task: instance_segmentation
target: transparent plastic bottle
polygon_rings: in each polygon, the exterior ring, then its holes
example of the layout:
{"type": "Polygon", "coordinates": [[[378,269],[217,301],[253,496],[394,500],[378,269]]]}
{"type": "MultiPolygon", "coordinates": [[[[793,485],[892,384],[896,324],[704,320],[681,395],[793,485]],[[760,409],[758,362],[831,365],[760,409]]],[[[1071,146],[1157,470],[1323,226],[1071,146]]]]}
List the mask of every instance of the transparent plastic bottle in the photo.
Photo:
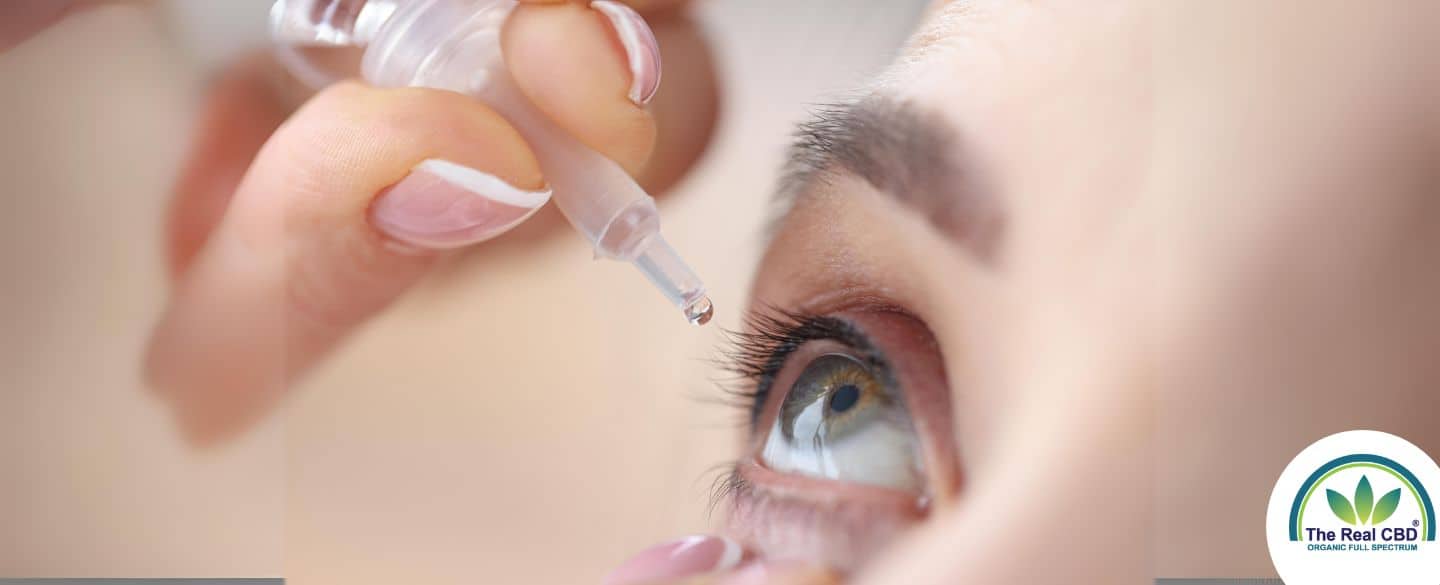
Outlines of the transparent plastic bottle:
{"type": "Polygon", "coordinates": [[[277,0],[272,10],[272,34],[281,45],[366,47],[361,62],[362,76],[373,85],[390,87],[415,86],[452,90],[482,100],[506,117],[532,147],[553,193],[552,198],[573,227],[593,244],[597,257],[626,261],[637,267],[693,324],[706,324],[714,311],[703,284],[660,233],[660,218],[654,201],[622,168],[565,133],[522,94],[503,63],[500,40],[501,26],[517,3],[509,0],[277,0]]]}

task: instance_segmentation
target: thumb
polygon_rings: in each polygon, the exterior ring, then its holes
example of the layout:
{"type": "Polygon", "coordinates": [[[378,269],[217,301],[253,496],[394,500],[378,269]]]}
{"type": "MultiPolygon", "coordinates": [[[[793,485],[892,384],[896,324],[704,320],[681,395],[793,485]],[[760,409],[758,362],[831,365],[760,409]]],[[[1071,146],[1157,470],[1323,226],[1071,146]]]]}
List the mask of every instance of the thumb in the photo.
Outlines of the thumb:
{"type": "Polygon", "coordinates": [[[515,82],[531,101],[571,135],[624,168],[632,176],[639,174],[655,145],[656,123],[645,107],[660,85],[659,47],[652,32],[639,15],[621,3],[602,0],[590,6],[575,3],[519,5],[506,23],[502,34],[503,53],[515,82]]]}

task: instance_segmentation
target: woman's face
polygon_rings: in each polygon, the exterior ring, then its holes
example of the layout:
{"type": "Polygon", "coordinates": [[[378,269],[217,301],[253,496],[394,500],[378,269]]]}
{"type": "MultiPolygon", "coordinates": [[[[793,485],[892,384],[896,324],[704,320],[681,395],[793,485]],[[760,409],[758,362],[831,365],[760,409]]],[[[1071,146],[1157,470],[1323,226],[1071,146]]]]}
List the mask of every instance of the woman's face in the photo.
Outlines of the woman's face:
{"type": "Polygon", "coordinates": [[[776,198],[776,214],[734,359],[754,408],[745,450],[724,490],[728,533],[765,557],[816,560],[849,572],[868,564],[882,583],[939,575],[952,582],[1066,577],[1077,582],[1144,581],[1158,575],[1272,575],[1259,527],[1270,486],[1289,457],[1324,434],[1357,427],[1389,429],[1433,450],[1439,437],[1420,416],[1438,404],[1427,390],[1440,376],[1426,349],[1440,346],[1440,316],[1428,299],[1440,298],[1439,238],[1438,59],[1432,5],[1377,5],[1360,14],[1342,4],[977,2],[938,3],[892,67],[851,101],[828,108],[802,128],[776,198]],[[887,547],[904,532],[908,546],[887,547]]]}

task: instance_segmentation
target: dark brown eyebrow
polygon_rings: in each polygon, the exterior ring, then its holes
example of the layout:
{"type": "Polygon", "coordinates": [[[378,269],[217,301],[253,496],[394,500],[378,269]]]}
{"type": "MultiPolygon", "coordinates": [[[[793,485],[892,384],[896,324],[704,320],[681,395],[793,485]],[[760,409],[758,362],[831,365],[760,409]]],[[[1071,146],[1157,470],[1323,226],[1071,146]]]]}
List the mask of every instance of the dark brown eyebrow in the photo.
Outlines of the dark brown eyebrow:
{"type": "Polygon", "coordinates": [[[775,199],[779,214],[771,224],[776,225],[798,198],[842,173],[853,174],[922,216],[943,233],[965,245],[985,261],[993,258],[1003,225],[1003,216],[994,193],[985,187],[971,164],[962,163],[961,145],[951,124],[935,113],[914,104],[877,95],[846,103],[824,106],[814,112],[811,119],[797,126],[775,199]]]}

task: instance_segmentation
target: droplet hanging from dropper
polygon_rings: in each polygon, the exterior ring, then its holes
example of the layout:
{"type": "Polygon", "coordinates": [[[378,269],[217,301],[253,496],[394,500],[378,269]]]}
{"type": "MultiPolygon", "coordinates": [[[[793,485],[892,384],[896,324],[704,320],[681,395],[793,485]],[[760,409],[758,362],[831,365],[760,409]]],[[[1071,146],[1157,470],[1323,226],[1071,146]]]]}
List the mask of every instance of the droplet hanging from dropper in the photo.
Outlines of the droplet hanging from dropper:
{"type": "Polygon", "coordinates": [[[685,308],[684,312],[685,316],[690,323],[699,326],[704,325],[710,321],[713,316],[713,304],[707,295],[699,299],[685,308]]]}

